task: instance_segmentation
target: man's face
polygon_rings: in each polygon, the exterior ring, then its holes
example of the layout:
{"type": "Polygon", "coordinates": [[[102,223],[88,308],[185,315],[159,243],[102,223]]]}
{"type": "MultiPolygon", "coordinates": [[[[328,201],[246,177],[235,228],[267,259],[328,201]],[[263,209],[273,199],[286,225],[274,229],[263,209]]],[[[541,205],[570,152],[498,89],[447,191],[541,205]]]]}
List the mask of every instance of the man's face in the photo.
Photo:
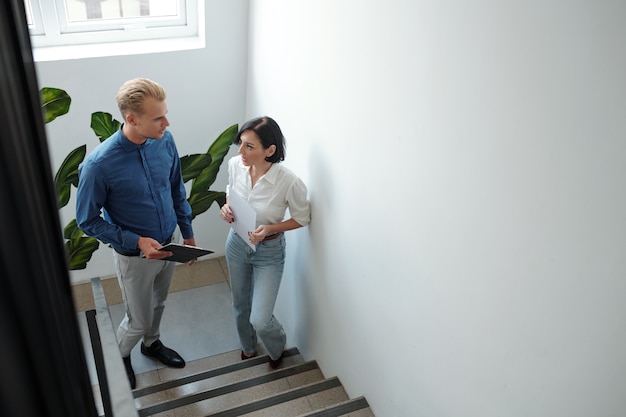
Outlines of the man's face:
{"type": "Polygon", "coordinates": [[[162,138],[166,129],[169,125],[169,122],[166,116],[167,112],[167,106],[165,101],[159,101],[152,97],[147,97],[144,102],[143,109],[143,114],[139,115],[135,115],[134,121],[135,121],[134,127],[137,134],[145,138],[158,139],[162,138]]]}

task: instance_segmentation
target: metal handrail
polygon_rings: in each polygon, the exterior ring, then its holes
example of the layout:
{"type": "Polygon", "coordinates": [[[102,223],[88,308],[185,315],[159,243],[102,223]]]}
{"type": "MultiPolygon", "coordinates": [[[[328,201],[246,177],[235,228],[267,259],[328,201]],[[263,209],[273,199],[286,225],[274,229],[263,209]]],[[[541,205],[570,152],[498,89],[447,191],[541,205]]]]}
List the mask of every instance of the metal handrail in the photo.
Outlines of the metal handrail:
{"type": "Polygon", "coordinates": [[[134,400],[119,348],[108,305],[104,293],[101,281],[99,277],[91,278],[92,288],[95,304],[97,326],[99,333],[102,350],[106,379],[106,384],[111,402],[110,406],[113,417],[139,417],[138,411],[135,407],[134,400]]]}

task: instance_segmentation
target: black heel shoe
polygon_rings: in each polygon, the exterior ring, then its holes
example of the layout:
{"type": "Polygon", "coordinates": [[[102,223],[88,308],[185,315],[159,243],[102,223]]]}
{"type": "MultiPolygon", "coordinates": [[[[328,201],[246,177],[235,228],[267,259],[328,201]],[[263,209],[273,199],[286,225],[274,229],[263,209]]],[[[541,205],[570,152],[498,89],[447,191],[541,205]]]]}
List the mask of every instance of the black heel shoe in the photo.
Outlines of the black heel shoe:
{"type": "Polygon", "coordinates": [[[241,360],[244,360],[252,358],[257,356],[257,352],[252,353],[254,354],[249,355],[245,354],[245,353],[242,349],[241,354],[241,360]]]}
{"type": "Polygon", "coordinates": [[[272,369],[275,369],[279,367],[282,362],[284,354],[284,350],[279,357],[279,358],[275,360],[270,357],[269,360],[269,364],[272,369]]]}

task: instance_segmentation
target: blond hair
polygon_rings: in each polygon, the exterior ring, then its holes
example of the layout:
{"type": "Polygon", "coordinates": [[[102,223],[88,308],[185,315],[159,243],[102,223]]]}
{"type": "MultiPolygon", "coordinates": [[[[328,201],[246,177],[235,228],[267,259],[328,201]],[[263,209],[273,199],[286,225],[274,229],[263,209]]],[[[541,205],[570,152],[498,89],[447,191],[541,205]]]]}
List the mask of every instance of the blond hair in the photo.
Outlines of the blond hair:
{"type": "Polygon", "coordinates": [[[138,78],[125,82],[120,88],[116,96],[116,100],[121,113],[124,119],[128,113],[135,113],[139,115],[143,114],[143,102],[147,97],[151,97],[159,101],[165,100],[166,96],[164,88],[159,84],[147,78],[138,78]]]}

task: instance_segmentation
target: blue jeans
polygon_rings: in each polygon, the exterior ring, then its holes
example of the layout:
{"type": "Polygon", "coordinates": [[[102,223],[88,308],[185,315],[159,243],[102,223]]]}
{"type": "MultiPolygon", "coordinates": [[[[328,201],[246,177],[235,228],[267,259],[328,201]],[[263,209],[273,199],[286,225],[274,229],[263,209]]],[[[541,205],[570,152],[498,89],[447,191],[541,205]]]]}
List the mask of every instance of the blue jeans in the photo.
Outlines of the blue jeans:
{"type": "Polygon", "coordinates": [[[256,245],[256,252],[237,234],[231,229],[226,242],[226,259],[228,266],[231,284],[231,292],[233,300],[233,312],[242,349],[247,356],[256,353],[257,336],[265,347],[270,357],[276,361],[281,355],[286,345],[286,337],[282,324],[274,317],[273,312],[283,274],[286,244],[284,235],[272,240],[262,242],[256,245]]]}

